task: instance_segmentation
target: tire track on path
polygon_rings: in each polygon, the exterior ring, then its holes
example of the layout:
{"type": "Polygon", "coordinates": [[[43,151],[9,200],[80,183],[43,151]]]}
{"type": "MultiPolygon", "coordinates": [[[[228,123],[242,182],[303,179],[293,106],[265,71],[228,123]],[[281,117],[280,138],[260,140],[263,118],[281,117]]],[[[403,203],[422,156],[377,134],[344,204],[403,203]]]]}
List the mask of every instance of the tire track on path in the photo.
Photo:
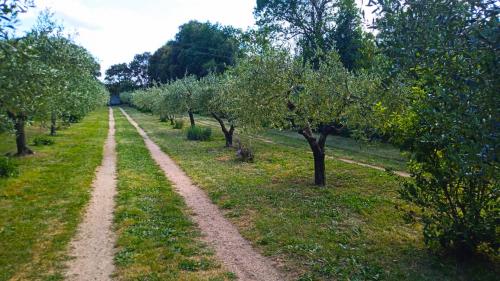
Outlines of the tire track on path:
{"type": "Polygon", "coordinates": [[[113,214],[115,204],[114,197],[116,194],[116,167],[117,157],[115,148],[116,144],[114,136],[115,134],[115,124],[113,114],[113,109],[109,107],[109,123],[108,136],[104,147],[103,162],[96,172],[96,177],[92,185],[93,187],[90,203],[87,207],[85,216],[78,228],[77,233],[70,245],[70,256],[75,257],[67,263],[68,269],[65,276],[67,280],[83,281],[98,280],[100,281],[111,280],[110,276],[114,270],[113,259],[114,255],[115,235],[112,230],[113,214]]]}
{"type": "Polygon", "coordinates": [[[249,242],[242,237],[234,225],[229,222],[223,215],[216,205],[214,205],[203,191],[192,183],[190,179],[170,157],[162,151],[158,145],[154,143],[130,116],[120,107],[121,111],[128,120],[137,130],[144,139],[145,143],[153,158],[169,179],[175,186],[177,191],[184,199],[189,208],[194,211],[193,219],[198,225],[205,237],[205,239],[214,249],[219,260],[223,262],[228,269],[234,272],[238,276],[239,280],[248,281],[268,281],[283,280],[284,278],[273,265],[273,262],[263,256],[254,250],[249,242]]]}

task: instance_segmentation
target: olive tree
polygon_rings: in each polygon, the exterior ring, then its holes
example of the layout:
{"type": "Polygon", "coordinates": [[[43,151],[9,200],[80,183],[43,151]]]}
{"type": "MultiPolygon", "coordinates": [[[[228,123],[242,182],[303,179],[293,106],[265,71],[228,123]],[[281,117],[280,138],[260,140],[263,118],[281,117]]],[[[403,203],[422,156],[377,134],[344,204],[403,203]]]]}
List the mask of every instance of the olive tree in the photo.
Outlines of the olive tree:
{"type": "Polygon", "coordinates": [[[20,52],[10,53],[7,57],[4,53],[0,65],[0,105],[2,110],[6,112],[9,118],[13,121],[16,134],[17,155],[21,156],[23,155],[32,154],[32,150],[28,148],[26,141],[25,124],[29,116],[40,115],[47,113],[47,107],[49,88],[47,79],[50,69],[46,67],[41,61],[36,59],[37,53],[37,49],[42,43],[32,34],[21,39],[13,40],[10,44],[20,52]]]}
{"type": "Polygon", "coordinates": [[[169,93],[166,97],[165,102],[176,114],[188,113],[190,120],[191,127],[195,126],[194,114],[198,109],[199,104],[197,100],[199,96],[199,81],[196,77],[191,75],[192,76],[186,76],[185,78],[176,80],[168,84],[168,89],[169,93]]]}
{"type": "Polygon", "coordinates": [[[234,114],[231,114],[231,95],[234,94],[235,89],[231,80],[233,77],[229,75],[221,75],[209,74],[209,75],[201,79],[200,78],[198,96],[199,109],[201,113],[212,116],[219,124],[224,135],[225,139],[226,147],[233,147],[233,137],[236,126],[236,119],[234,114]]]}
{"type": "Polygon", "coordinates": [[[68,101],[72,98],[78,101],[86,101],[88,105],[95,105],[94,101],[102,101],[102,91],[95,91],[100,83],[84,65],[90,65],[94,66],[95,62],[82,48],[75,45],[62,35],[59,28],[50,19],[50,14],[42,13],[36,26],[23,37],[10,39],[9,43],[13,48],[6,52],[0,51],[0,107],[14,123],[16,135],[17,155],[25,155],[33,153],[26,143],[25,125],[29,119],[44,119],[56,112],[63,112],[68,105],[68,101]],[[75,85],[85,85],[87,89],[93,88],[86,92],[91,98],[83,99],[80,95],[69,97],[73,94],[82,93],[82,88],[75,85]]]}
{"type": "Polygon", "coordinates": [[[360,123],[370,106],[365,100],[377,87],[377,79],[364,74],[355,75],[344,68],[336,52],[325,53],[325,59],[315,67],[303,63],[303,59],[293,57],[286,51],[279,51],[271,50],[261,55],[250,56],[243,60],[231,71],[231,75],[236,76],[237,94],[232,97],[234,106],[232,110],[240,121],[246,126],[257,128],[265,124],[272,127],[295,130],[306,139],[312,151],[314,159],[315,185],[325,185],[325,146],[327,138],[330,134],[339,133],[345,126],[360,123]]]}

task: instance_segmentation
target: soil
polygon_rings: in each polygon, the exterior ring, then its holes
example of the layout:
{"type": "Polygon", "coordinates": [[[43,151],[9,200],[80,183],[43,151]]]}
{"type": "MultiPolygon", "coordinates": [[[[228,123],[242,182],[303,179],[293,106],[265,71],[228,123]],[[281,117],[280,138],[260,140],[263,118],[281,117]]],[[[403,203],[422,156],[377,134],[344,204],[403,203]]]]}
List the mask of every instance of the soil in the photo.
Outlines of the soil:
{"type": "Polygon", "coordinates": [[[113,259],[114,255],[115,235],[112,230],[114,204],[114,197],[116,194],[116,161],[115,124],[113,115],[113,111],[110,107],[109,112],[109,127],[108,136],[104,147],[103,162],[96,172],[96,177],[93,183],[93,189],[90,202],[86,210],[85,216],[77,231],[77,234],[70,245],[70,256],[74,258],[67,263],[66,279],[78,281],[103,280],[111,280],[111,275],[114,270],[113,259]]]}

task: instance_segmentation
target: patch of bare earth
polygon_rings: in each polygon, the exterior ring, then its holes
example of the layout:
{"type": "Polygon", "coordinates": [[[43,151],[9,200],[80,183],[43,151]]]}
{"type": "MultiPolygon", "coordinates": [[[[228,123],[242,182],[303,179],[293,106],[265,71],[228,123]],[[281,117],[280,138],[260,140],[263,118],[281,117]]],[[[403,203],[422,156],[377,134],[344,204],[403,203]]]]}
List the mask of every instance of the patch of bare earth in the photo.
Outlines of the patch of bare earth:
{"type": "Polygon", "coordinates": [[[75,258],[67,263],[66,279],[78,281],[97,280],[111,280],[110,276],[113,272],[114,268],[113,260],[114,252],[115,236],[112,230],[114,204],[114,197],[116,193],[116,161],[115,125],[113,111],[110,107],[109,112],[109,127],[108,136],[104,148],[104,153],[102,165],[97,170],[93,186],[92,196],[82,223],[79,226],[77,234],[70,244],[70,256],[75,258]]]}
{"type": "Polygon", "coordinates": [[[274,263],[254,250],[249,242],[242,237],[235,226],[225,219],[221,211],[214,205],[203,191],[192,183],[190,179],[171,158],[162,151],[159,146],[155,144],[130,116],[121,108],[121,111],[144,139],[145,143],[153,158],[176,188],[178,193],[182,196],[190,209],[194,212],[193,219],[198,225],[209,245],[213,247],[219,260],[223,262],[227,268],[236,274],[240,280],[249,281],[266,281],[283,280],[284,278],[276,268],[274,263]]]}

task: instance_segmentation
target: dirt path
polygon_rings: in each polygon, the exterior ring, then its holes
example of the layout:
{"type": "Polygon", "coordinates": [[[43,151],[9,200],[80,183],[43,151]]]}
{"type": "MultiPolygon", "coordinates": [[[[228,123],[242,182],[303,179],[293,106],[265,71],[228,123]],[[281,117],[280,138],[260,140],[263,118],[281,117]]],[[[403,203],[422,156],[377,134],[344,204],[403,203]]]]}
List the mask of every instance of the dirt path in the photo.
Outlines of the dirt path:
{"type": "Polygon", "coordinates": [[[178,192],[184,199],[189,208],[193,210],[195,214],[193,218],[200,228],[205,237],[206,241],[215,249],[218,259],[224,263],[228,269],[237,274],[239,280],[247,281],[266,281],[283,280],[283,278],[273,266],[272,262],[255,251],[247,240],[242,237],[234,225],[224,218],[220,210],[210,200],[203,191],[192,183],[190,179],[170,157],[161,151],[160,147],[154,143],[130,116],[122,109],[120,109],[132,125],[135,126],[140,135],[144,138],[145,143],[153,158],[165,173],[169,179],[175,186],[178,192]]]}
{"type": "MultiPolygon", "coordinates": [[[[386,169],[382,167],[368,164],[363,163],[355,161],[349,159],[341,158],[336,158],[328,156],[328,158],[332,159],[336,159],[346,163],[355,164],[361,166],[370,168],[382,171],[386,171],[386,169]]],[[[411,175],[409,173],[401,171],[393,171],[393,173],[399,176],[407,178],[411,177],[411,175]]]]}
{"type": "Polygon", "coordinates": [[[109,127],[108,136],[104,148],[104,152],[102,165],[97,170],[96,177],[93,183],[93,187],[92,196],[83,221],[79,226],[77,234],[71,243],[70,256],[75,257],[67,263],[68,269],[66,276],[67,280],[85,281],[96,280],[102,281],[107,280],[111,280],[110,276],[113,272],[114,268],[113,261],[115,236],[112,231],[113,214],[114,206],[114,197],[116,193],[116,168],[115,133],[113,111],[110,107],[109,112],[109,127]]]}

